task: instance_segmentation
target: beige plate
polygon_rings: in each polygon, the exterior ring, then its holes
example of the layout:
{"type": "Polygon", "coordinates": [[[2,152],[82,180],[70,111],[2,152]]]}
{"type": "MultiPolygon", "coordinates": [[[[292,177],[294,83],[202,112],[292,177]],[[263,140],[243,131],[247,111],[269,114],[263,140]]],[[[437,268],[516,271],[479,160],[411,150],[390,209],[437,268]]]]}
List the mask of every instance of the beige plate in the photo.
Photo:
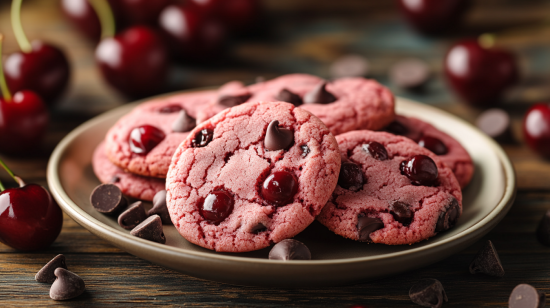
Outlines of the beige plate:
{"type": "Polygon", "coordinates": [[[432,107],[403,99],[398,99],[396,111],[400,114],[414,116],[429,122],[451,135],[463,144],[475,162],[476,172],[471,183],[464,191],[463,214],[454,228],[429,240],[414,245],[392,246],[361,243],[345,239],[332,233],[316,222],[296,237],[310,248],[313,257],[312,261],[276,261],[267,259],[269,248],[249,253],[234,254],[213,252],[191,244],[181,237],[172,225],[163,227],[168,242],[164,245],[131,236],[129,232],[119,227],[115,219],[101,214],[93,209],[89,201],[89,194],[99,182],[92,172],[91,159],[94,149],[104,137],[108,129],[123,115],[129,112],[136,104],[126,105],[101,115],[81,125],[62,140],[54,151],[49,162],[47,175],[49,186],[54,197],[65,212],[81,225],[97,236],[134,255],[180,272],[201,278],[237,284],[291,287],[351,284],[399,273],[431,264],[458,252],[476,241],[491,230],[505,215],[511,206],[515,195],[515,175],[512,165],[504,152],[496,143],[469,124],[454,116],[432,107]]]}

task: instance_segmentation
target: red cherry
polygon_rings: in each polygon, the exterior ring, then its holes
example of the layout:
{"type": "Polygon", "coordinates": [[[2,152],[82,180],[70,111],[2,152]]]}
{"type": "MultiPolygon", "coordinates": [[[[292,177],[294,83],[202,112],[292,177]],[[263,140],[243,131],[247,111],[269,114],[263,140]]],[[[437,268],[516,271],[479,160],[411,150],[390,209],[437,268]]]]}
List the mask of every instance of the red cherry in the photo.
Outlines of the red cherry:
{"type": "Polygon", "coordinates": [[[550,104],[546,103],[539,103],[530,108],[525,115],[523,122],[523,132],[526,143],[535,151],[546,157],[550,157],[550,104]]]}
{"type": "Polygon", "coordinates": [[[399,0],[399,6],[402,13],[408,22],[417,30],[426,34],[439,34],[449,30],[458,24],[466,11],[470,5],[470,0],[465,0],[399,0]]]}
{"type": "Polygon", "coordinates": [[[248,27],[253,26],[259,19],[262,13],[261,3],[257,0],[192,0],[201,9],[204,14],[217,18],[233,31],[246,31],[248,27]]]}
{"type": "Polygon", "coordinates": [[[372,157],[378,160],[383,161],[388,159],[388,155],[387,151],[383,145],[375,141],[371,141],[363,145],[363,149],[369,153],[372,157]]]}
{"type": "Polygon", "coordinates": [[[350,162],[343,162],[340,171],[338,181],[338,185],[345,189],[356,191],[361,189],[366,181],[360,166],[354,163],[350,162]]]}
{"type": "Polygon", "coordinates": [[[84,34],[89,38],[95,41],[99,41],[101,33],[101,28],[99,19],[97,15],[92,7],[88,2],[88,0],[61,0],[61,6],[62,10],[66,16],[77,28],[80,31],[84,34]]]}
{"type": "Polygon", "coordinates": [[[199,201],[199,209],[200,213],[204,219],[211,223],[218,224],[227,218],[231,213],[233,211],[234,203],[233,197],[228,192],[221,190],[211,192],[204,200],[199,201]]]}
{"type": "Polygon", "coordinates": [[[144,26],[135,26],[124,31],[112,38],[106,38],[102,40],[96,48],[95,57],[104,78],[115,88],[125,94],[131,97],[136,98],[147,96],[161,92],[165,88],[168,69],[168,57],[167,52],[161,40],[153,30],[144,26]]]}
{"type": "Polygon", "coordinates": [[[162,141],[165,137],[165,133],[161,130],[153,126],[149,125],[143,125],[133,129],[130,134],[129,139],[129,144],[132,152],[144,155],[148,153],[162,141]]]}
{"type": "Polygon", "coordinates": [[[428,136],[422,136],[418,142],[419,145],[433,152],[434,154],[439,155],[444,155],[448,153],[448,150],[445,144],[439,139],[434,137],[428,136]]]}
{"type": "Polygon", "coordinates": [[[294,196],[298,190],[298,180],[295,175],[289,172],[285,171],[276,171],[267,177],[264,182],[261,188],[261,196],[269,202],[279,206],[285,205],[293,200],[294,196]]]}
{"type": "Polygon", "coordinates": [[[402,174],[406,176],[411,180],[412,184],[416,185],[431,186],[435,184],[438,178],[438,169],[434,161],[429,157],[425,155],[416,155],[410,159],[403,161],[400,165],[400,169],[402,174]]]}
{"type": "Polygon", "coordinates": [[[157,24],[159,15],[162,10],[172,2],[171,0],[121,0],[115,1],[111,0],[111,2],[118,2],[116,6],[122,12],[121,16],[124,24],[129,26],[134,25],[143,25],[156,26],[157,24]]]}
{"type": "Polygon", "coordinates": [[[457,94],[470,103],[480,105],[488,105],[495,102],[500,98],[504,91],[516,82],[518,78],[518,70],[516,60],[513,54],[503,49],[491,48],[485,48],[481,46],[477,40],[464,40],[454,45],[446,55],[444,64],[445,72],[448,81],[457,94]]]}

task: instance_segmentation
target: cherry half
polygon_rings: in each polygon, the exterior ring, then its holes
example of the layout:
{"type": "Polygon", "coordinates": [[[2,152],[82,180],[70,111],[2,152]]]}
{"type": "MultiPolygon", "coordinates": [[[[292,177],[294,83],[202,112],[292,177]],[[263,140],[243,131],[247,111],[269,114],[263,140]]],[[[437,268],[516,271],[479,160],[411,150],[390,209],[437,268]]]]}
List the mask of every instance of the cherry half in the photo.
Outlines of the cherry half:
{"type": "Polygon", "coordinates": [[[401,12],[409,23],[411,25],[420,32],[431,35],[440,34],[449,30],[459,24],[464,14],[470,6],[470,0],[400,0],[398,1],[401,12]]]}
{"type": "Polygon", "coordinates": [[[292,201],[294,197],[298,190],[298,180],[295,175],[289,172],[285,171],[276,171],[269,175],[265,180],[261,188],[261,194],[265,200],[278,206],[286,205],[288,203],[292,201]]]}
{"type": "Polygon", "coordinates": [[[429,157],[425,155],[417,155],[406,161],[401,162],[400,167],[401,173],[411,180],[412,184],[415,185],[432,186],[437,182],[438,176],[438,170],[437,166],[433,160],[429,157]]]}
{"type": "Polygon", "coordinates": [[[523,133],[526,143],[535,151],[546,157],[550,158],[550,104],[546,103],[539,103],[530,108],[525,115],[523,122],[523,133]]]}
{"type": "Polygon", "coordinates": [[[226,191],[222,190],[218,190],[210,193],[205,199],[200,201],[200,205],[199,211],[202,217],[206,220],[211,223],[218,224],[224,220],[230,215],[233,210],[234,206],[234,200],[231,194],[226,191]]]}
{"type": "Polygon", "coordinates": [[[143,125],[133,129],[130,134],[129,139],[129,143],[131,151],[137,154],[144,155],[148,153],[162,141],[165,137],[165,133],[161,130],[153,126],[149,125],[143,125]]]}

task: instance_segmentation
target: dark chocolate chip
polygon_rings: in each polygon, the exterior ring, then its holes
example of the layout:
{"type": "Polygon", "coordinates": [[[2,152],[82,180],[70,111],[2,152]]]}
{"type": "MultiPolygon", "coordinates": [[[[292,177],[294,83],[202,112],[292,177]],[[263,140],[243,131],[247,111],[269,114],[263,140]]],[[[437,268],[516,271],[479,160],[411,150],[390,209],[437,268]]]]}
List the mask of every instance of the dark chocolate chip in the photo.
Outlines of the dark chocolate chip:
{"type": "Polygon", "coordinates": [[[441,212],[438,219],[435,230],[437,232],[445,231],[453,227],[456,223],[460,215],[460,207],[457,200],[453,197],[450,198],[449,204],[445,211],[441,212]]]}
{"type": "Polygon", "coordinates": [[[330,73],[332,78],[355,77],[362,77],[367,75],[369,71],[369,64],[368,60],[364,57],[359,55],[349,54],[351,55],[346,55],[339,58],[330,66],[330,73]]]}
{"type": "Polygon", "coordinates": [[[201,129],[195,136],[191,141],[192,145],[192,147],[203,147],[207,145],[211,140],[212,142],[214,132],[210,129],[201,129]]]}
{"type": "Polygon", "coordinates": [[[116,175],[112,177],[109,183],[117,183],[121,180],[119,176],[117,175],[116,175]]]}
{"type": "Polygon", "coordinates": [[[98,211],[102,213],[109,214],[116,214],[127,206],[127,200],[123,195],[121,191],[116,185],[112,184],[101,184],[95,188],[91,195],[90,200],[93,207],[98,211]]]}
{"type": "Polygon", "coordinates": [[[281,260],[285,261],[292,260],[311,260],[311,255],[310,251],[306,245],[299,241],[292,239],[285,239],[278,243],[273,247],[269,253],[269,259],[274,260],[281,260]]]}
{"type": "Polygon", "coordinates": [[[363,145],[363,150],[364,150],[369,153],[372,157],[378,160],[383,161],[388,159],[388,154],[384,146],[381,144],[375,141],[371,141],[363,145]]]}
{"type": "Polygon", "coordinates": [[[48,283],[52,283],[57,279],[54,273],[57,268],[62,268],[67,269],[66,263],[64,255],[60,254],[55,257],[39,270],[35,276],[35,280],[39,282],[48,283]]]}
{"type": "Polygon", "coordinates": [[[371,242],[370,234],[375,231],[384,228],[384,224],[381,220],[377,218],[373,218],[366,216],[363,214],[358,214],[358,221],[357,225],[359,241],[366,242],[371,242]]]}
{"type": "Polygon", "coordinates": [[[353,191],[357,191],[363,188],[363,184],[367,183],[367,178],[363,174],[362,170],[360,166],[350,161],[346,161],[341,164],[338,180],[338,185],[343,188],[353,191]]]}
{"type": "Polygon", "coordinates": [[[477,118],[476,123],[477,127],[483,132],[489,136],[500,142],[509,142],[513,141],[513,139],[510,125],[511,125],[510,117],[507,112],[501,109],[494,108],[485,111],[477,118]]]}
{"type": "Polygon", "coordinates": [[[470,265],[469,270],[471,274],[476,274],[480,273],[485,274],[492,276],[499,277],[503,277],[505,273],[497,252],[490,240],[487,240],[482,249],[478,253],[470,265]]]}
{"type": "Polygon", "coordinates": [[[180,110],[178,117],[173,123],[171,129],[175,132],[186,132],[192,130],[196,125],[196,120],[188,115],[185,110],[180,110]]]}
{"type": "Polygon", "coordinates": [[[399,135],[403,136],[408,134],[409,130],[401,123],[397,121],[392,121],[385,129],[385,131],[392,133],[392,134],[399,135]]]}
{"type": "Polygon", "coordinates": [[[77,275],[63,268],[58,267],[54,272],[54,273],[57,278],[52,285],[50,291],[50,297],[55,300],[66,300],[74,298],[82,294],[85,290],[85,284],[83,280],[77,275]]]}
{"type": "Polygon", "coordinates": [[[391,81],[397,86],[404,89],[411,90],[421,90],[430,78],[430,71],[428,65],[424,62],[418,59],[411,58],[402,60],[394,64],[390,69],[389,76],[391,81]]]}
{"type": "Polygon", "coordinates": [[[168,106],[163,107],[158,111],[161,113],[174,113],[184,109],[181,106],[177,105],[170,105],[168,106]]]}
{"type": "Polygon", "coordinates": [[[136,227],[136,226],[147,218],[147,215],[141,201],[137,201],[129,206],[126,210],[119,215],[118,219],[118,223],[121,227],[125,229],[130,230],[136,227]]]}
{"type": "Polygon", "coordinates": [[[537,233],[537,237],[540,243],[544,244],[542,245],[550,246],[550,210],[548,210],[543,217],[538,226],[536,233],[537,233]]]}
{"type": "Polygon", "coordinates": [[[247,101],[251,96],[251,94],[245,94],[236,96],[230,95],[224,95],[220,96],[218,100],[219,104],[223,105],[227,107],[233,107],[241,104],[247,101]]]}
{"type": "Polygon", "coordinates": [[[162,221],[159,215],[154,215],[149,217],[144,221],[134,228],[130,233],[132,235],[144,239],[164,244],[166,240],[163,230],[162,221]]]}
{"type": "Polygon", "coordinates": [[[448,153],[448,149],[446,145],[439,139],[431,136],[424,135],[417,141],[418,145],[427,149],[437,155],[444,155],[448,153]]]}
{"type": "Polygon", "coordinates": [[[153,206],[148,212],[148,216],[155,215],[155,214],[159,215],[161,219],[163,224],[167,225],[172,224],[172,223],[169,212],[167,208],[167,203],[166,198],[167,192],[166,190],[162,190],[158,192],[154,195],[153,202],[153,206]]]}
{"type": "Polygon", "coordinates": [[[307,145],[304,145],[300,146],[300,147],[302,151],[302,157],[306,157],[309,154],[311,150],[310,149],[307,145]]]}
{"type": "Polygon", "coordinates": [[[267,228],[264,224],[260,223],[258,223],[250,228],[249,232],[252,233],[257,234],[263,232],[267,230],[267,228]]]}
{"type": "Polygon", "coordinates": [[[333,102],[336,101],[336,97],[331,93],[326,90],[326,82],[322,82],[307,93],[305,95],[303,99],[303,103],[306,104],[328,104],[333,102]]]}
{"type": "Polygon", "coordinates": [[[390,204],[390,212],[394,218],[395,220],[399,222],[405,226],[407,226],[412,222],[414,213],[411,210],[409,205],[403,202],[399,201],[395,201],[390,204]]]}
{"type": "Polygon", "coordinates": [[[267,150],[274,151],[286,149],[293,143],[294,139],[293,132],[289,129],[279,127],[279,121],[273,120],[267,127],[266,135],[264,141],[264,145],[267,150]]]}
{"type": "Polygon", "coordinates": [[[409,291],[409,296],[412,301],[413,302],[424,307],[438,308],[442,307],[443,303],[448,301],[445,291],[442,285],[438,280],[434,279],[423,279],[411,287],[409,291]]]}
{"type": "Polygon", "coordinates": [[[302,99],[300,96],[294,93],[287,89],[283,89],[277,94],[276,98],[277,100],[287,102],[293,104],[294,106],[298,106],[302,104],[303,104],[302,99]]]}
{"type": "Polygon", "coordinates": [[[513,290],[510,295],[508,304],[509,304],[508,308],[541,308],[545,307],[546,298],[544,292],[538,290],[532,286],[528,284],[518,284],[513,290]]]}

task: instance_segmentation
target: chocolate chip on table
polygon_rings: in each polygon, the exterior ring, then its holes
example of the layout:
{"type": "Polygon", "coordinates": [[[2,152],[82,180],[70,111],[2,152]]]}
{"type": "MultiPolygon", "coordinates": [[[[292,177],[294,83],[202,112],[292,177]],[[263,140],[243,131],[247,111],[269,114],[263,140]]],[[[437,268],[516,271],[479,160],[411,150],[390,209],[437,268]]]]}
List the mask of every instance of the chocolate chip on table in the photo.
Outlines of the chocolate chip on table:
{"type": "Polygon", "coordinates": [[[247,101],[251,96],[251,94],[242,94],[244,95],[239,95],[235,96],[231,95],[224,95],[219,97],[218,99],[218,103],[227,107],[233,107],[241,104],[247,101]]]}
{"type": "Polygon", "coordinates": [[[456,223],[459,217],[460,213],[460,208],[457,200],[453,197],[450,198],[449,205],[445,211],[441,212],[438,219],[435,230],[436,232],[440,232],[445,231],[453,227],[456,223]]]}
{"type": "Polygon", "coordinates": [[[153,215],[148,218],[133,229],[131,230],[130,234],[137,237],[148,240],[160,243],[165,244],[166,240],[163,230],[162,221],[159,215],[153,215]]]}
{"type": "Polygon", "coordinates": [[[433,279],[423,279],[412,286],[409,292],[409,296],[412,302],[424,307],[438,308],[442,307],[443,303],[448,301],[445,291],[440,281],[433,279]]]}
{"type": "Polygon", "coordinates": [[[196,125],[196,120],[190,116],[189,116],[185,110],[180,110],[178,117],[172,124],[172,131],[177,132],[186,132],[192,130],[196,125]]]}
{"type": "Polygon", "coordinates": [[[393,84],[403,89],[412,90],[418,90],[422,89],[425,84],[429,81],[430,77],[430,71],[428,65],[423,61],[418,59],[412,58],[401,60],[394,64],[390,69],[389,73],[389,77],[393,84]]]}
{"type": "Polygon", "coordinates": [[[540,222],[536,231],[537,237],[540,243],[547,246],[550,246],[550,210],[548,210],[545,214],[540,222]]]}
{"type": "Polygon", "coordinates": [[[210,129],[201,129],[195,136],[191,141],[192,148],[193,147],[203,147],[207,145],[212,141],[214,132],[210,129]]]}
{"type": "Polygon", "coordinates": [[[341,187],[352,191],[356,191],[360,190],[367,181],[366,177],[364,177],[362,170],[360,166],[350,161],[342,162],[337,184],[341,187]]]}
{"type": "Polygon", "coordinates": [[[513,139],[510,126],[511,122],[510,117],[506,111],[496,108],[485,110],[481,115],[479,115],[476,121],[476,126],[483,132],[494,139],[500,142],[511,142],[513,139]]]}
{"type": "Polygon", "coordinates": [[[112,184],[101,184],[95,188],[90,197],[90,201],[93,207],[98,211],[105,214],[116,214],[126,207],[128,203],[126,199],[123,195],[120,189],[116,185],[112,184]]]}
{"type": "Polygon", "coordinates": [[[167,225],[172,224],[172,223],[169,212],[167,208],[167,202],[166,200],[167,192],[166,190],[162,190],[158,192],[154,195],[153,202],[153,207],[147,212],[148,216],[155,215],[155,214],[159,215],[161,219],[163,224],[167,225]]]}
{"type": "Polygon", "coordinates": [[[341,57],[334,61],[330,68],[330,74],[332,78],[355,77],[363,77],[368,75],[370,66],[368,61],[365,57],[358,55],[354,54],[350,54],[341,57]]]}
{"type": "Polygon", "coordinates": [[[536,289],[532,286],[528,284],[518,284],[513,290],[510,295],[508,304],[509,304],[508,308],[540,308],[544,307],[546,302],[545,293],[536,289]]]}
{"type": "Polygon", "coordinates": [[[390,212],[396,221],[397,221],[404,225],[404,226],[408,226],[412,222],[414,213],[411,210],[409,205],[403,202],[399,201],[395,201],[390,204],[390,209],[389,207],[390,212]]]}
{"type": "Polygon", "coordinates": [[[56,279],[54,272],[57,268],[62,268],[67,269],[65,256],[63,254],[59,254],[51,260],[44,266],[39,270],[35,276],[35,280],[39,282],[48,283],[53,283],[56,279]]]}
{"type": "Polygon", "coordinates": [[[371,242],[370,234],[375,231],[384,228],[384,224],[381,220],[377,218],[373,218],[369,217],[364,214],[358,214],[358,221],[357,226],[359,241],[366,242],[371,242]]]}
{"type": "Polygon", "coordinates": [[[328,104],[333,102],[336,101],[336,97],[331,93],[326,90],[326,82],[322,82],[307,93],[304,95],[303,102],[305,104],[328,104]]]}
{"type": "Polygon", "coordinates": [[[57,278],[52,285],[50,289],[50,297],[55,300],[66,300],[74,298],[82,294],[85,290],[85,284],[83,280],[77,275],[63,268],[57,268],[54,273],[57,278]]]}
{"type": "Polygon", "coordinates": [[[141,201],[137,201],[129,206],[127,209],[118,216],[118,223],[121,227],[125,229],[130,230],[136,227],[136,226],[147,218],[147,215],[141,201]]]}
{"type": "Polygon", "coordinates": [[[363,150],[364,150],[369,153],[372,157],[378,160],[383,161],[388,159],[388,154],[384,146],[381,144],[375,141],[371,141],[363,145],[363,150]]]}
{"type": "Polygon", "coordinates": [[[487,240],[482,248],[478,253],[470,265],[469,270],[471,274],[476,274],[480,273],[492,276],[499,277],[503,277],[505,273],[498,254],[491,241],[487,240]]]}
{"type": "Polygon", "coordinates": [[[311,260],[311,253],[307,246],[301,242],[293,239],[285,239],[274,246],[269,253],[269,259],[274,260],[281,260],[285,261],[292,260],[311,260]]]}
{"type": "Polygon", "coordinates": [[[264,141],[264,145],[266,149],[270,151],[274,151],[286,149],[292,144],[294,140],[294,136],[293,132],[289,129],[279,127],[279,120],[273,120],[268,126],[266,131],[266,135],[264,141]]]}
{"type": "Polygon", "coordinates": [[[294,106],[298,106],[303,104],[302,98],[298,95],[285,88],[286,89],[282,89],[277,95],[276,98],[277,100],[287,102],[293,104],[294,106]]]}

